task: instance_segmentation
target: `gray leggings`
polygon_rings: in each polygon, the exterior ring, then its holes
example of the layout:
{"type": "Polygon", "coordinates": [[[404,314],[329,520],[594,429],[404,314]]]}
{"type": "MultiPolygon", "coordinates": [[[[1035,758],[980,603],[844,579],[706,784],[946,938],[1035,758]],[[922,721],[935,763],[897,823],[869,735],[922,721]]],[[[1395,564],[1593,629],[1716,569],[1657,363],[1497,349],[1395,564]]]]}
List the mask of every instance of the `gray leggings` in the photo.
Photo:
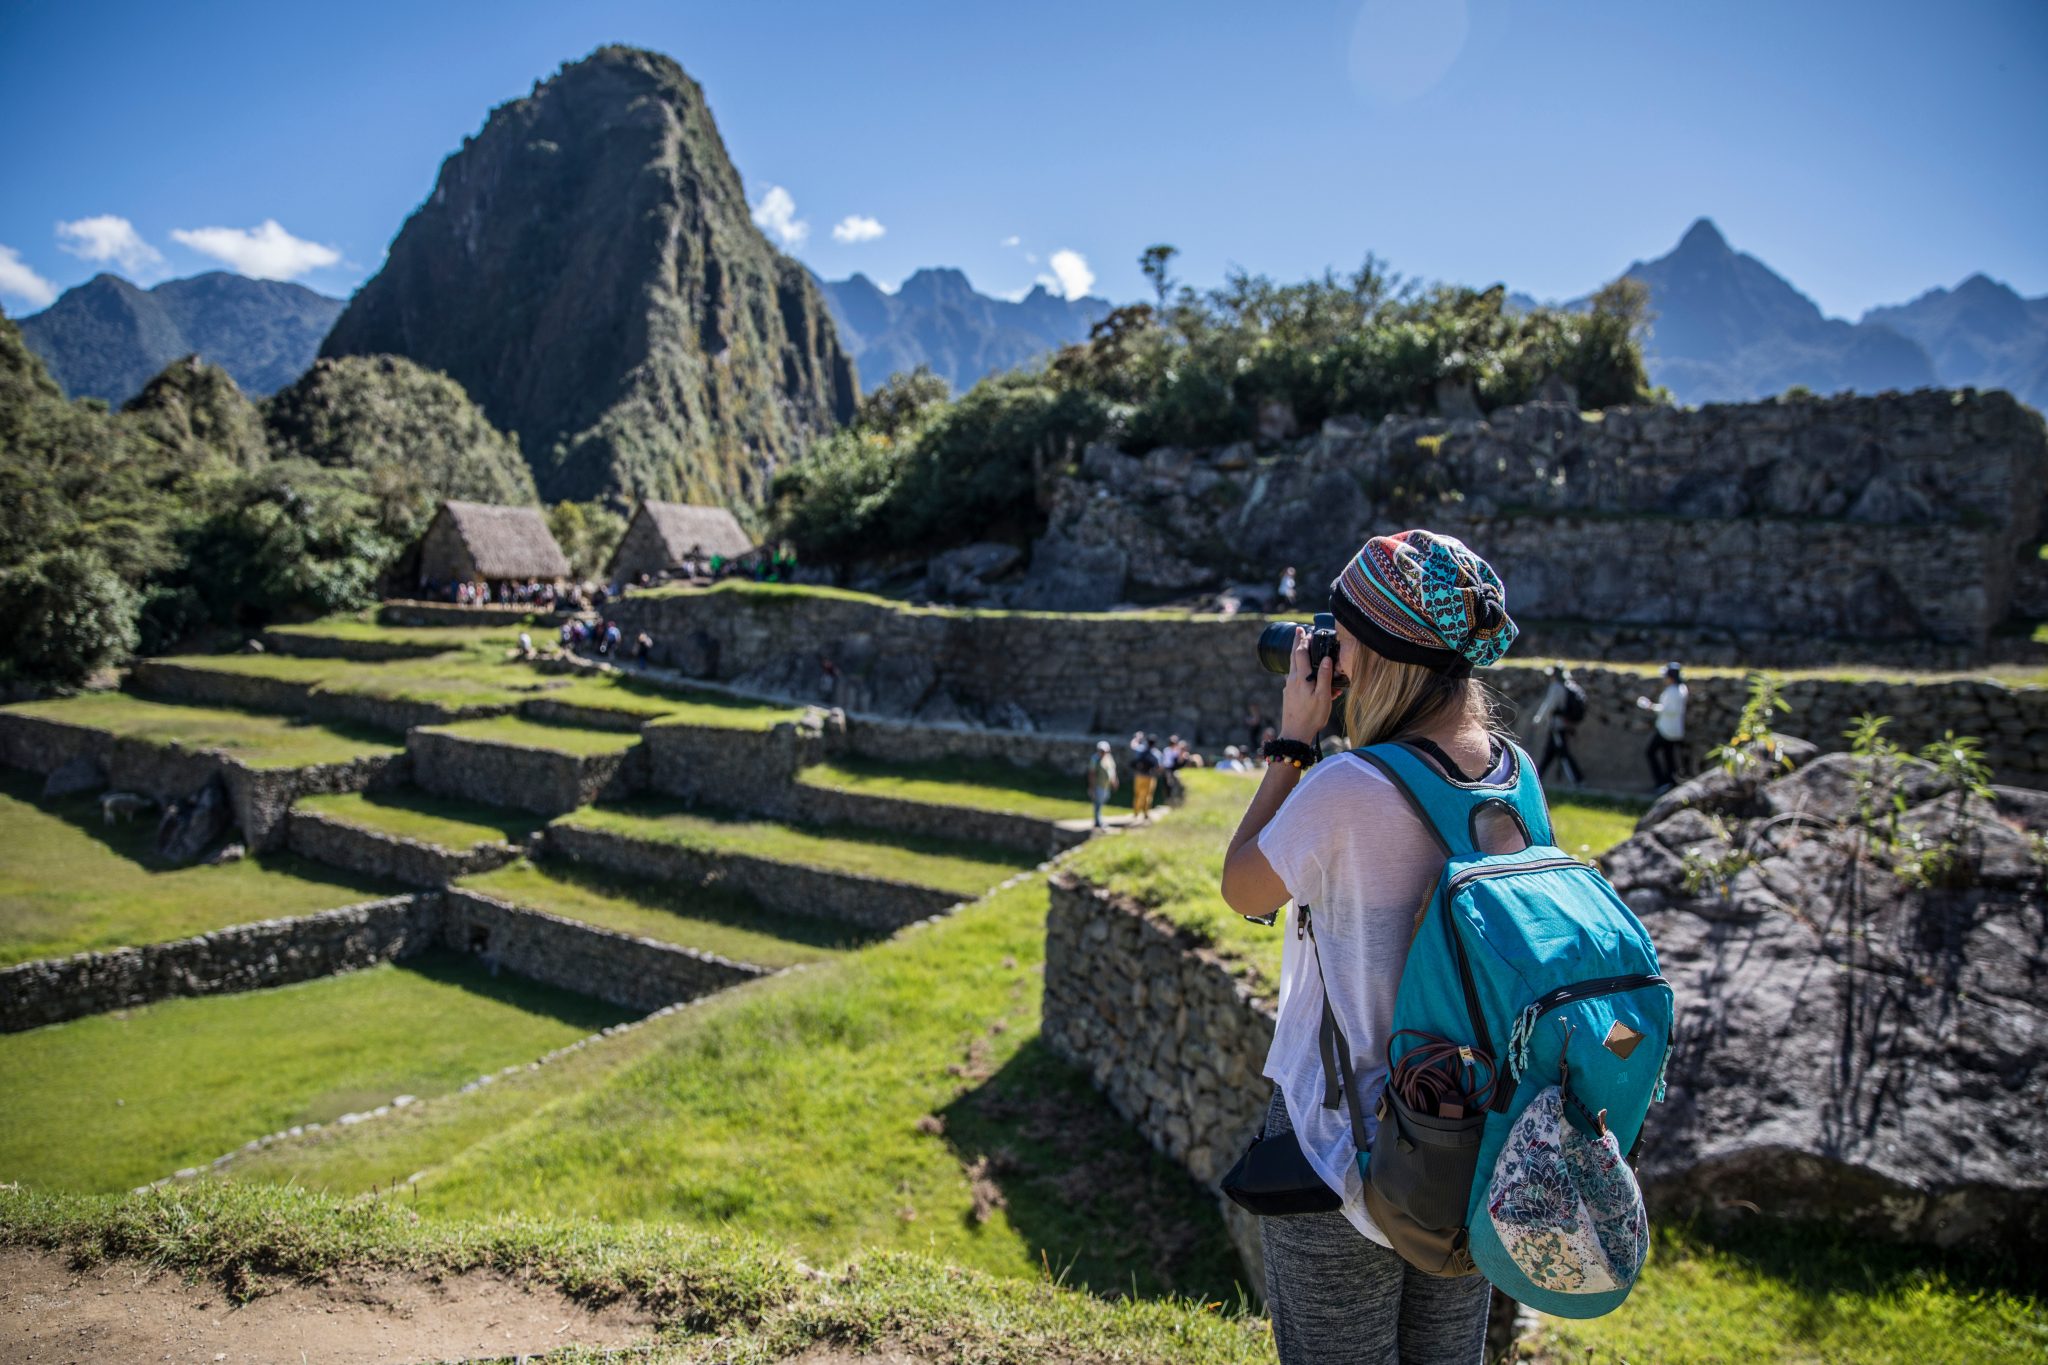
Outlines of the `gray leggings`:
{"type": "MultiPolygon", "coordinates": [[[[1476,1365],[1483,1362],[1491,1286],[1479,1275],[1450,1279],[1432,1277],[1407,1265],[1396,1253],[1362,1236],[1340,1212],[1261,1219],[1266,1297],[1281,1365],[1339,1365],[1476,1365]]],[[[1293,1131],[1277,1086],[1264,1127],[1267,1136],[1293,1131]]]]}

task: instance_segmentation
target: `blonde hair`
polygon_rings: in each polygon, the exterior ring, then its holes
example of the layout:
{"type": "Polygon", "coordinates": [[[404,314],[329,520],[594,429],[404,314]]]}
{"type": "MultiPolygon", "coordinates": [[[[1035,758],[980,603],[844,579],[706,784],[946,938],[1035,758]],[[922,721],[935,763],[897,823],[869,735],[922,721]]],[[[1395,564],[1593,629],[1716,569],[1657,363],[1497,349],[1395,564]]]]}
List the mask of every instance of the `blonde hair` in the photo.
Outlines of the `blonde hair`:
{"type": "Polygon", "coordinates": [[[1433,729],[1444,719],[1461,713],[1476,714],[1489,731],[1498,732],[1497,710],[1490,688],[1471,676],[1452,678],[1423,666],[1394,660],[1367,647],[1361,650],[1364,677],[1351,679],[1343,699],[1344,728],[1352,746],[1359,747],[1410,737],[1433,729]]]}

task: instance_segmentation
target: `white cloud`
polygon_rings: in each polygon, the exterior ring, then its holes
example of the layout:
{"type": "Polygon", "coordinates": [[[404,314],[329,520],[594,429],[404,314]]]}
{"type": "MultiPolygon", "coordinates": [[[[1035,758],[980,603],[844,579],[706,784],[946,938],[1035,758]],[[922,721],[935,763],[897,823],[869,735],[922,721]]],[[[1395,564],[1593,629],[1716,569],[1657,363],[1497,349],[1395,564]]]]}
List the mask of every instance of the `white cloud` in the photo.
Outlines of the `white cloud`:
{"type": "Polygon", "coordinates": [[[873,240],[884,235],[887,229],[875,218],[861,215],[848,215],[832,228],[832,235],[835,240],[844,243],[857,243],[873,240]]]}
{"type": "Polygon", "coordinates": [[[796,218],[794,200],[787,190],[779,186],[770,186],[752,212],[753,221],[765,231],[777,237],[784,246],[794,246],[802,243],[808,235],[809,223],[796,218]]]}
{"type": "Polygon", "coordinates": [[[240,274],[258,279],[289,280],[318,268],[331,266],[341,261],[341,253],[335,248],[293,236],[272,218],[251,229],[212,227],[188,230],[174,229],[170,235],[176,241],[196,251],[219,260],[240,274]]]}
{"type": "Polygon", "coordinates": [[[1025,259],[1028,264],[1036,265],[1039,261],[1039,257],[1036,253],[1028,252],[1025,255],[1025,259]]]}
{"type": "MultiPolygon", "coordinates": [[[[1047,286],[1067,299],[1077,299],[1087,294],[1097,278],[1081,254],[1068,248],[1053,252],[1048,263],[1055,280],[1047,286]]],[[[1040,276],[1042,283],[1046,277],[1040,276]]]]}
{"type": "Polygon", "coordinates": [[[21,299],[34,308],[46,307],[54,301],[57,295],[56,287],[21,260],[15,249],[0,244],[0,294],[21,299]]]}
{"type": "Polygon", "coordinates": [[[165,264],[162,254],[144,239],[129,220],[109,213],[56,224],[56,234],[61,249],[88,262],[114,263],[134,277],[156,272],[165,264]]]}
{"type": "Polygon", "coordinates": [[[1002,240],[1001,245],[1007,248],[1013,248],[1021,245],[1021,236],[1013,234],[1002,240]]]}

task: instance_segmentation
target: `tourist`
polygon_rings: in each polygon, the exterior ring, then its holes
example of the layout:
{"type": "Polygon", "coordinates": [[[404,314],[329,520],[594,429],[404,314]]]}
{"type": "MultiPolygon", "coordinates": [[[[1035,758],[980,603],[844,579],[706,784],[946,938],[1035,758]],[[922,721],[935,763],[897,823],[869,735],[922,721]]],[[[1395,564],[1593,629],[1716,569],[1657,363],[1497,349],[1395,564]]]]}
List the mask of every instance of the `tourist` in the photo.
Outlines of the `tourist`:
{"type": "Polygon", "coordinates": [[[1262,769],[1268,762],[1265,756],[1265,746],[1277,738],[1278,732],[1274,726],[1269,724],[1263,727],[1253,748],[1252,756],[1262,769]]]}
{"type": "Polygon", "coordinates": [[[1532,748],[1540,735],[1543,743],[1538,769],[1540,776],[1547,778],[1553,760],[1560,761],[1564,773],[1574,785],[1583,783],[1583,772],[1570,750],[1570,742],[1587,709],[1585,693],[1564,665],[1553,664],[1548,668],[1546,692],[1532,716],[1528,740],[1532,748]]]}
{"type": "Polygon", "coordinates": [[[1103,806],[1119,786],[1119,777],[1109,741],[1098,741],[1086,774],[1086,785],[1093,808],[1093,824],[1096,829],[1104,828],[1103,806]]]}
{"type": "Polygon", "coordinates": [[[1247,704],[1245,723],[1248,748],[1255,752],[1263,742],[1266,723],[1262,708],[1256,701],[1247,704]]]}
{"type": "Polygon", "coordinates": [[[642,664],[648,664],[651,659],[651,652],[654,646],[653,637],[647,632],[643,630],[636,634],[634,657],[636,661],[642,664]]]}
{"type": "Polygon", "coordinates": [[[1148,736],[1141,731],[1133,740],[1131,766],[1133,781],[1133,820],[1149,821],[1156,786],[1161,770],[1161,761],[1148,736]]]}
{"type": "Polygon", "coordinates": [[[1175,804],[1183,797],[1184,789],[1176,774],[1185,750],[1179,735],[1170,735],[1165,745],[1159,747],[1156,752],[1159,763],[1159,783],[1156,799],[1156,804],[1175,804]]]}
{"type": "MultiPolygon", "coordinates": [[[[1492,1290],[1479,1274],[1442,1279],[1416,1269],[1391,1250],[1365,1204],[1351,1117],[1344,1102],[1329,1109],[1321,1043],[1325,1001],[1359,1069],[1346,1079],[1351,1098],[1376,1096],[1383,1077],[1393,1005],[1420,906],[1445,868],[1443,848],[1382,773],[1355,753],[1321,760],[1316,743],[1332,716],[1334,677],[1347,677],[1340,722],[1355,746],[1406,740],[1449,780],[1511,792],[1527,776],[1520,751],[1499,737],[1486,691],[1470,670],[1497,662],[1516,636],[1499,579],[1487,564],[1455,538],[1414,530],[1370,540],[1331,586],[1340,653],[1310,675],[1307,630],[1298,631],[1271,762],[1229,846],[1220,887],[1226,902],[1241,915],[1269,924],[1287,901],[1314,908],[1312,939],[1301,926],[1283,934],[1279,1015],[1263,1074],[1275,1083],[1263,1130],[1268,1140],[1290,1134],[1341,1201],[1339,1211],[1260,1219],[1267,1304],[1279,1360],[1286,1363],[1368,1359],[1480,1365],[1492,1290]]],[[[1488,832],[1481,846],[1501,852],[1504,840],[1488,832]]]]}
{"type": "Polygon", "coordinates": [[[1279,582],[1276,594],[1278,605],[1292,611],[1297,605],[1297,578],[1295,566],[1289,565],[1284,570],[1279,582]]]}
{"type": "Polygon", "coordinates": [[[607,620],[604,625],[601,641],[598,648],[599,655],[609,657],[615,655],[622,637],[622,630],[615,621],[607,620]]]}
{"type": "Polygon", "coordinates": [[[1654,702],[1646,696],[1638,696],[1638,708],[1654,712],[1656,717],[1646,753],[1654,793],[1660,794],[1675,786],[1681,775],[1686,711],[1689,690],[1683,680],[1680,663],[1674,661],[1666,664],[1662,674],[1664,686],[1660,699],[1654,702]]]}
{"type": "Polygon", "coordinates": [[[1238,746],[1232,745],[1225,747],[1223,759],[1215,765],[1215,771],[1239,773],[1250,771],[1250,767],[1242,759],[1242,752],[1238,746]]]}
{"type": "Polygon", "coordinates": [[[529,632],[522,630],[518,636],[518,648],[520,657],[525,660],[531,660],[535,658],[536,653],[532,637],[529,632]]]}

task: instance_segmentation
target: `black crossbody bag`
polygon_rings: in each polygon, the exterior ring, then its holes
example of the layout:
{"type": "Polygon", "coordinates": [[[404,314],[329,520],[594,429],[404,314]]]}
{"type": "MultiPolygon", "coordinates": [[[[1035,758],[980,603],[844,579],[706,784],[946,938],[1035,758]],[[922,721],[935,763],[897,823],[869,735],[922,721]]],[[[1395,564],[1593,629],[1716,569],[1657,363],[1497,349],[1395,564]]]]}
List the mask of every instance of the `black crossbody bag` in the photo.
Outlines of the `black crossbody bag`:
{"type": "MultiPolygon", "coordinates": [[[[1341,1197],[1310,1164],[1293,1132],[1256,1136],[1221,1182],[1221,1190],[1235,1203],[1258,1216],[1275,1217],[1334,1212],[1342,1207],[1341,1197]]],[[[1298,906],[1297,922],[1315,957],[1318,976],[1324,987],[1319,1043],[1326,1083],[1323,1107],[1335,1109],[1341,1100],[1348,1103],[1355,1140],[1364,1143],[1364,1120],[1355,1091],[1349,1047],[1332,1010],[1312,927],[1312,913],[1307,906],[1298,906]]]]}

